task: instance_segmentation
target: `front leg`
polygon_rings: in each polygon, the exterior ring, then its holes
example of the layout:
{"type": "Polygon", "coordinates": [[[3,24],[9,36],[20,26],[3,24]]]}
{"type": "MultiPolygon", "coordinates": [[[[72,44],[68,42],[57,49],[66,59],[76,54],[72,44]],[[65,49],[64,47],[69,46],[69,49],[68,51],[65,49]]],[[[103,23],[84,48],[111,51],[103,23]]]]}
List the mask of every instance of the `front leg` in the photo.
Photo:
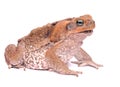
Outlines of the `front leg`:
{"type": "Polygon", "coordinates": [[[73,75],[78,76],[78,74],[81,74],[82,72],[70,70],[66,64],[62,61],[61,60],[55,53],[57,48],[58,50],[60,45],[61,44],[58,44],[48,50],[46,53],[46,58],[48,59],[46,59],[48,64],[48,68],[53,71],[57,72],[61,74],[73,75]]]}
{"type": "Polygon", "coordinates": [[[81,48],[81,50],[80,48],[77,54],[75,54],[75,58],[79,61],[73,61],[72,63],[78,64],[78,66],[91,66],[97,69],[100,67],[104,66],[103,65],[95,63],[89,55],[81,48]]]}

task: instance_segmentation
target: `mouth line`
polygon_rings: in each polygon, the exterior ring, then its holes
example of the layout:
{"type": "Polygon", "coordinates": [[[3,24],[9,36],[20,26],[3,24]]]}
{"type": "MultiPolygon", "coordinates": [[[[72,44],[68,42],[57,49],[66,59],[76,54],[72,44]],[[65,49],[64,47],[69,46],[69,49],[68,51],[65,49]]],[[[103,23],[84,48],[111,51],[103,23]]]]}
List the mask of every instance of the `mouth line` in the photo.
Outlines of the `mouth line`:
{"type": "Polygon", "coordinates": [[[78,32],[81,33],[92,33],[94,31],[92,30],[85,30],[87,31],[78,32]]]}

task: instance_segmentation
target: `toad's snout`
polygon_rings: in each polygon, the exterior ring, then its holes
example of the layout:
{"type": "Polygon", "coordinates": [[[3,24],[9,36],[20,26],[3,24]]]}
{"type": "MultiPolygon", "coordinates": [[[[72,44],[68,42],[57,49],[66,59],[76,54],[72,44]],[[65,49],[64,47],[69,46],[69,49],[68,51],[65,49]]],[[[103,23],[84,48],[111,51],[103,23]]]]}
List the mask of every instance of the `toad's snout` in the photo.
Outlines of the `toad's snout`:
{"type": "Polygon", "coordinates": [[[86,26],[95,26],[95,21],[93,20],[87,20],[86,22],[86,26]]]}

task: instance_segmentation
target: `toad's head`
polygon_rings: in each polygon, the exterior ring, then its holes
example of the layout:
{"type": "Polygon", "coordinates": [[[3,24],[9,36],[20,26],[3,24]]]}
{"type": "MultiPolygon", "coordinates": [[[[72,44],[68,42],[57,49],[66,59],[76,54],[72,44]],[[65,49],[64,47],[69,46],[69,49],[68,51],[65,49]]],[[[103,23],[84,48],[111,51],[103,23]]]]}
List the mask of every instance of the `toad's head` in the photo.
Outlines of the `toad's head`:
{"type": "Polygon", "coordinates": [[[83,34],[90,35],[93,31],[93,30],[95,27],[95,22],[90,15],[85,15],[81,16],[77,18],[71,18],[62,20],[58,22],[57,21],[55,25],[54,23],[54,28],[52,32],[51,31],[50,40],[55,42],[66,38],[68,36],[72,34],[85,33],[83,34]]]}

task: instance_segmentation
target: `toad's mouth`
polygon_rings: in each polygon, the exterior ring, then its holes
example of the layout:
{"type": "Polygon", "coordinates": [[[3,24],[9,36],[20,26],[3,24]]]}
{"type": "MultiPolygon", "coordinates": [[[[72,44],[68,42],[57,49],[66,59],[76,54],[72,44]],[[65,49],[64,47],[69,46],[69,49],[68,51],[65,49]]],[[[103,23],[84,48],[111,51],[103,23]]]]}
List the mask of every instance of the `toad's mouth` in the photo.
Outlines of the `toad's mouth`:
{"type": "Polygon", "coordinates": [[[83,33],[87,34],[88,33],[92,33],[94,31],[92,30],[87,30],[85,31],[80,32],[78,33],[83,33]]]}

